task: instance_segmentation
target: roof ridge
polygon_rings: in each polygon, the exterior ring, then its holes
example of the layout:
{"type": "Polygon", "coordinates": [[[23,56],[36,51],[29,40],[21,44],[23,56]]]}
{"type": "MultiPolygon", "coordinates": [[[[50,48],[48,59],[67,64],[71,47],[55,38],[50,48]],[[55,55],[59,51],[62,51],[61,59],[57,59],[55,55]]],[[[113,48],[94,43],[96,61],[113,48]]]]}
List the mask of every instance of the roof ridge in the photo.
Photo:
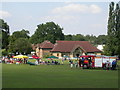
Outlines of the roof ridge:
{"type": "Polygon", "coordinates": [[[48,41],[49,40],[45,40],[45,41],[41,43],[40,47],[42,48],[48,41]]]}
{"type": "Polygon", "coordinates": [[[47,47],[53,48],[54,44],[47,40],[45,41],[42,43],[41,42],[40,48],[45,48],[45,47],[49,48],[47,47]]]}
{"type": "Polygon", "coordinates": [[[58,42],[90,42],[88,41],[55,41],[58,42]]]}

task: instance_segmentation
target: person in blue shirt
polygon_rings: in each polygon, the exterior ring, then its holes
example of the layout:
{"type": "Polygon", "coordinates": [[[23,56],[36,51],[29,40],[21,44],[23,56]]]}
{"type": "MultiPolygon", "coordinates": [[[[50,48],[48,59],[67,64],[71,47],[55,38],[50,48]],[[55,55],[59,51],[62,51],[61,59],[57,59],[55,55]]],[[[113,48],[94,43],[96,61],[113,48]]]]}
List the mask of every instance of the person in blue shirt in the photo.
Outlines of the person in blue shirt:
{"type": "Polygon", "coordinates": [[[115,59],[112,63],[112,70],[115,70],[116,68],[117,63],[115,59]]]}
{"type": "Polygon", "coordinates": [[[81,62],[81,64],[83,64],[85,59],[83,58],[85,57],[82,57],[81,62]]]}

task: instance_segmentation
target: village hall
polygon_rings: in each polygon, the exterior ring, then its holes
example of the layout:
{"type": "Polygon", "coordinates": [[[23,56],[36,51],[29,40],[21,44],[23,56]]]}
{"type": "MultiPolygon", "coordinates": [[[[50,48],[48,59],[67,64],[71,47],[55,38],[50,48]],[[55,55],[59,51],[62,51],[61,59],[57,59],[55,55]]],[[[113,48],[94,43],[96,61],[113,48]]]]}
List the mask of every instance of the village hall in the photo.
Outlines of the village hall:
{"type": "Polygon", "coordinates": [[[33,44],[32,46],[33,50],[35,50],[36,55],[40,57],[41,58],[42,58],[46,55],[52,55],[57,57],[60,58],[64,56],[67,56],[71,58],[77,57],[83,55],[93,54],[97,55],[101,55],[101,50],[97,49],[98,48],[94,46],[88,41],[56,41],[56,43],[54,44],[47,40],[43,42],[38,44],[33,44]]]}

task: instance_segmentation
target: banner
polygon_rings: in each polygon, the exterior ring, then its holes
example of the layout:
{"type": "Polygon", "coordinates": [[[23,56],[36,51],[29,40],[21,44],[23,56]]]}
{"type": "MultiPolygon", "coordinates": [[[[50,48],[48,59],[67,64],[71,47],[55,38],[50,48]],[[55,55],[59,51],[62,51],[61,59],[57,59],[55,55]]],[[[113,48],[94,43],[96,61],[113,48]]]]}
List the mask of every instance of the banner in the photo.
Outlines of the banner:
{"type": "Polygon", "coordinates": [[[108,60],[110,63],[111,66],[113,64],[111,63],[115,60],[116,60],[117,57],[115,56],[98,56],[96,57],[95,58],[95,67],[102,67],[102,64],[107,62],[108,60]]]}
{"type": "Polygon", "coordinates": [[[95,57],[95,67],[102,67],[102,61],[103,61],[101,57],[95,57]]]}

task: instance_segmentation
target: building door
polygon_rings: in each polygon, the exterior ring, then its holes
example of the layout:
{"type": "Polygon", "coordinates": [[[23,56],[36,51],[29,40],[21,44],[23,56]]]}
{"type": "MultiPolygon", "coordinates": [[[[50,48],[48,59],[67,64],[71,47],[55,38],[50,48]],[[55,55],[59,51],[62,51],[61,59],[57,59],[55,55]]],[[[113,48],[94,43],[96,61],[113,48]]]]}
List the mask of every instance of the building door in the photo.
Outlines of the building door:
{"type": "Polygon", "coordinates": [[[76,57],[79,57],[80,55],[81,54],[76,54],[76,57]]]}
{"type": "Polygon", "coordinates": [[[81,56],[83,52],[82,52],[81,48],[79,48],[75,49],[75,51],[73,53],[73,57],[77,57],[81,56]]]}

